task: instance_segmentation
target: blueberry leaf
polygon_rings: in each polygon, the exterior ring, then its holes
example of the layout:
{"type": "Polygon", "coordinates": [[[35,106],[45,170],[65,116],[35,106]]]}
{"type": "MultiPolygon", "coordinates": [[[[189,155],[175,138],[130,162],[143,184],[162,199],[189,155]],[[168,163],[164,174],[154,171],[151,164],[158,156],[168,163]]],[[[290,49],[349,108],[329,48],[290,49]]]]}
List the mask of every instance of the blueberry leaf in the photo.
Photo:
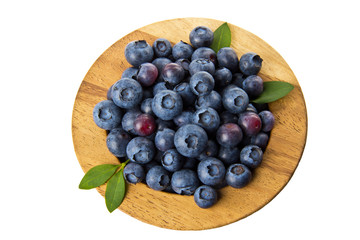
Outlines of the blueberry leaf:
{"type": "Polygon", "coordinates": [[[219,50],[220,49],[224,47],[230,47],[231,41],[231,32],[229,27],[227,23],[225,22],[214,31],[214,38],[212,43],[210,47],[212,49],[217,53],[219,50]]]}
{"type": "Polygon", "coordinates": [[[80,190],[81,189],[91,189],[99,186],[105,183],[116,171],[120,166],[120,165],[107,164],[103,164],[94,167],[89,170],[82,179],[79,185],[80,190]]]}
{"type": "Polygon", "coordinates": [[[260,96],[250,102],[259,103],[269,103],[277,100],[287,95],[294,87],[292,84],[286,82],[276,81],[271,81],[267,82],[264,82],[262,94],[260,96]]]}
{"type": "Polygon", "coordinates": [[[107,185],[105,193],[105,200],[107,208],[110,213],[114,211],[115,209],[119,207],[123,200],[125,195],[125,189],[126,185],[125,184],[125,180],[123,174],[123,167],[122,169],[112,176],[108,182],[107,185]]]}

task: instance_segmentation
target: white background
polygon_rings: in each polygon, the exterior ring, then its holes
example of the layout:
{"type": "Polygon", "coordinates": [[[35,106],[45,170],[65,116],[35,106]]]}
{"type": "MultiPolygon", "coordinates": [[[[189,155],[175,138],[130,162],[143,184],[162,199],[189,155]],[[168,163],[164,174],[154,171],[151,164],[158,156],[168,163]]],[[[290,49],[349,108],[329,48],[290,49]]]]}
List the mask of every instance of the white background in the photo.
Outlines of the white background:
{"type": "Polygon", "coordinates": [[[360,169],[359,146],[359,70],[360,48],[359,26],[360,18],[356,1],[240,1],[201,1],[57,1],[0,1],[0,44],[1,156],[0,239],[123,239],[125,234],[128,239],[218,239],[222,238],[243,239],[323,239],[328,238],[359,239],[359,173],[360,169]],[[141,222],[119,211],[108,214],[103,197],[95,190],[79,190],[78,186],[83,174],[74,152],[71,134],[71,120],[72,108],[79,85],[93,62],[112,44],[125,35],[142,26],[158,21],[179,17],[202,17],[218,19],[237,25],[259,36],[277,50],[289,64],[301,85],[307,105],[309,127],[306,147],[298,168],[289,183],[278,196],[261,210],[238,222],[220,228],[203,231],[176,231],[158,228],[141,222]]]}

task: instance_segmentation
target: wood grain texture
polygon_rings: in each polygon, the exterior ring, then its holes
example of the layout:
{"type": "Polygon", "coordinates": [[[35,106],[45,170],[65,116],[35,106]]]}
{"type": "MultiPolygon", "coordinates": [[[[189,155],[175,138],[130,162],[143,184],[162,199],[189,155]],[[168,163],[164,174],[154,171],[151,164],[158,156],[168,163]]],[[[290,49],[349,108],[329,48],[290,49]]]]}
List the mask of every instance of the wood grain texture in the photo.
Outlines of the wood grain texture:
{"type": "MultiPolygon", "coordinates": [[[[232,34],[232,46],[239,56],[250,51],[258,53],[264,60],[262,69],[259,74],[265,81],[275,80],[289,82],[295,87],[289,95],[268,105],[276,118],[276,123],[272,132],[267,150],[265,151],[263,163],[256,170],[252,182],[243,189],[235,189],[227,186],[219,191],[220,198],[217,204],[209,209],[202,209],[196,206],[192,196],[187,196],[155,191],[149,188],[145,184],[129,185],[125,199],[119,209],[124,212],[142,221],[159,227],[180,230],[198,230],[218,227],[235,222],[255,212],[264,206],[276,196],[288,182],[293,174],[300,160],[306,142],[307,126],[307,116],[305,102],[298,82],[292,71],[283,58],[270,46],[255,35],[229,23],[232,34]]],[[[124,53],[125,45],[131,41],[144,39],[151,44],[159,37],[166,38],[174,44],[181,40],[189,42],[188,37],[191,30],[198,25],[204,25],[214,30],[224,22],[218,20],[198,18],[183,18],[154,23],[139,29],[127,35],[115,43],[98,58],[86,75],[79,89],[74,105],[72,121],[72,130],[74,147],[79,163],[85,173],[92,167],[104,163],[115,164],[119,162],[108,150],[105,143],[106,133],[95,125],[92,118],[92,110],[97,103],[106,99],[107,89],[120,78],[123,70],[131,66],[125,61],[124,53]]],[[[96,189],[104,196],[106,184],[96,189]]]]}

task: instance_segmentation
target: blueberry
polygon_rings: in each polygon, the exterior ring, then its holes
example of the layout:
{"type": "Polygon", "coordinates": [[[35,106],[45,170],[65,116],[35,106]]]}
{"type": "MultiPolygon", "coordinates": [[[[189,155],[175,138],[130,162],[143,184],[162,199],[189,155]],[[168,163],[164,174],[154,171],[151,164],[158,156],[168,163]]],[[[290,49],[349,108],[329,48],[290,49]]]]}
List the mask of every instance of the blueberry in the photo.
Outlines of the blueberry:
{"type": "Polygon", "coordinates": [[[139,110],[133,109],[134,110],[130,110],[125,113],[122,120],[121,125],[124,130],[130,133],[135,135],[136,133],[134,129],[134,121],[139,114],[140,116],[141,112],[139,110]]]}
{"type": "Polygon", "coordinates": [[[259,132],[259,133],[255,135],[250,138],[250,142],[251,144],[259,146],[263,151],[265,150],[268,144],[269,139],[269,135],[268,134],[263,132],[259,132]]]}
{"type": "Polygon", "coordinates": [[[196,158],[185,158],[184,165],[183,164],[183,169],[185,169],[196,170],[197,168],[197,166],[199,162],[196,158]]]}
{"type": "Polygon", "coordinates": [[[143,86],[146,87],[153,85],[158,76],[158,70],[156,66],[154,64],[150,63],[144,63],[140,65],[136,76],[137,81],[143,86]]]}
{"type": "Polygon", "coordinates": [[[129,109],[133,108],[139,104],[142,99],[143,94],[141,85],[136,80],[128,78],[123,78],[115,83],[113,87],[112,94],[112,98],[115,104],[120,107],[122,108],[129,109]]]}
{"type": "Polygon", "coordinates": [[[223,111],[220,115],[220,122],[221,124],[230,123],[236,123],[238,122],[238,118],[237,115],[231,113],[227,111],[223,111]]]}
{"type": "MultiPolygon", "coordinates": [[[[161,165],[158,161],[154,160],[156,159],[154,158],[155,159],[145,164],[141,165],[139,164],[141,167],[142,165],[145,172],[146,174],[152,167],[157,166],[161,166],[161,165]]],[[[160,158],[162,155],[162,154],[160,151],[161,155],[160,158]]]]}
{"type": "Polygon", "coordinates": [[[106,140],[106,144],[110,152],[117,157],[125,157],[126,155],[126,147],[129,142],[130,142],[131,138],[131,137],[127,132],[120,128],[113,128],[107,136],[106,140]]]}
{"type": "Polygon", "coordinates": [[[134,121],[134,128],[133,128],[136,135],[143,136],[149,136],[153,134],[155,132],[156,128],[156,123],[154,118],[149,114],[144,113],[137,116],[134,121]]]}
{"type": "Polygon", "coordinates": [[[218,154],[218,144],[213,140],[209,140],[207,144],[206,149],[196,158],[201,161],[208,158],[209,157],[216,157],[218,154]]]}
{"type": "Polygon", "coordinates": [[[261,57],[255,53],[250,52],[243,55],[242,55],[240,59],[239,64],[240,71],[246,75],[254,75],[258,74],[261,68],[263,59],[259,58],[261,57]]]}
{"type": "Polygon", "coordinates": [[[260,118],[262,123],[262,131],[266,132],[270,132],[274,126],[275,120],[274,116],[273,115],[270,111],[266,110],[264,110],[260,112],[259,115],[260,118]]]}
{"type": "Polygon", "coordinates": [[[182,41],[179,42],[173,46],[172,51],[172,56],[173,56],[175,60],[180,59],[190,59],[192,54],[194,50],[193,50],[192,46],[182,41]]]}
{"type": "Polygon", "coordinates": [[[239,163],[235,164],[233,164],[228,167],[225,178],[228,185],[233,187],[236,188],[241,188],[246,186],[250,182],[252,178],[252,174],[250,170],[244,165],[239,163]]]}
{"type": "Polygon", "coordinates": [[[136,67],[130,67],[126,69],[125,69],[122,74],[121,76],[121,80],[123,78],[127,78],[136,79],[137,71],[138,73],[138,68],[136,67]]]}
{"type": "Polygon", "coordinates": [[[148,98],[144,100],[143,100],[141,104],[140,108],[142,112],[148,114],[153,115],[152,106],[151,108],[153,98],[148,98]]]}
{"type": "Polygon", "coordinates": [[[209,47],[212,43],[214,38],[214,34],[210,28],[203,26],[198,26],[192,30],[189,35],[189,39],[191,43],[194,48],[207,47],[209,47]]]}
{"type": "Polygon", "coordinates": [[[183,68],[185,72],[185,76],[187,76],[189,73],[189,67],[190,63],[191,63],[189,59],[185,59],[181,58],[182,59],[178,59],[174,62],[176,63],[183,67],[183,68]]]}
{"type": "Polygon", "coordinates": [[[226,68],[222,67],[217,69],[214,74],[214,78],[216,87],[218,87],[222,88],[227,86],[231,83],[232,79],[232,74],[230,70],[226,68]]]}
{"type": "Polygon", "coordinates": [[[144,137],[134,137],[128,144],[126,148],[127,157],[129,158],[131,162],[133,162],[141,164],[145,164],[149,162],[154,158],[155,154],[155,148],[154,143],[150,140],[144,137]]]}
{"type": "Polygon", "coordinates": [[[133,41],[128,44],[125,48],[125,57],[128,62],[135,67],[137,67],[146,62],[151,62],[153,58],[154,54],[153,49],[145,40],[141,40],[137,41],[133,41]]]}
{"type": "Polygon", "coordinates": [[[227,47],[223,47],[225,48],[221,48],[217,53],[217,56],[218,66],[227,68],[232,72],[234,73],[238,71],[239,68],[238,63],[239,65],[238,57],[236,53],[233,48],[227,47]]]}
{"type": "Polygon", "coordinates": [[[197,49],[196,49],[193,53],[191,57],[191,61],[193,61],[200,58],[204,58],[210,60],[216,67],[217,63],[217,57],[215,51],[210,48],[206,47],[201,47],[197,49]]]}
{"type": "Polygon", "coordinates": [[[244,164],[245,165],[251,169],[255,169],[256,168],[261,164],[263,157],[263,152],[259,146],[253,145],[247,145],[241,150],[240,155],[240,163],[244,164]]]}
{"type": "Polygon", "coordinates": [[[243,112],[247,107],[249,103],[249,98],[246,92],[240,88],[235,86],[236,85],[229,85],[229,86],[225,88],[222,94],[222,100],[224,108],[228,111],[235,114],[243,112]]]}
{"type": "Polygon", "coordinates": [[[166,128],[173,129],[175,127],[174,122],[170,120],[170,121],[163,120],[159,118],[157,118],[156,121],[157,126],[157,130],[160,131],[166,128]]]}
{"type": "Polygon", "coordinates": [[[190,75],[194,75],[197,72],[201,71],[205,71],[213,75],[215,74],[215,65],[208,59],[202,58],[192,60],[189,66],[189,71],[190,75]]]}
{"type": "Polygon", "coordinates": [[[222,125],[217,129],[216,136],[217,141],[221,146],[228,147],[234,147],[240,143],[243,137],[243,134],[241,129],[237,124],[233,123],[227,123],[222,125]]]}
{"type": "Polygon", "coordinates": [[[244,80],[245,80],[247,76],[242,73],[238,72],[239,73],[234,73],[232,79],[232,83],[230,84],[233,84],[241,88],[244,86],[242,85],[244,80]]]}
{"type": "Polygon", "coordinates": [[[212,109],[214,108],[203,108],[196,110],[194,114],[193,113],[193,118],[192,122],[200,126],[210,133],[211,132],[213,132],[217,130],[220,124],[220,118],[216,110],[212,109]]]}
{"type": "Polygon", "coordinates": [[[213,90],[207,95],[198,97],[195,103],[195,107],[196,109],[210,107],[218,111],[221,111],[222,109],[222,101],[221,96],[218,92],[213,90]]]}
{"type": "Polygon", "coordinates": [[[215,85],[214,79],[210,73],[204,71],[200,71],[191,76],[190,81],[190,88],[193,93],[198,96],[204,96],[210,94],[210,92],[214,89],[214,85],[215,85]]]}
{"type": "Polygon", "coordinates": [[[163,90],[171,90],[171,88],[168,83],[164,82],[158,82],[160,83],[156,83],[153,88],[153,96],[154,96],[159,92],[163,90]]]}
{"type": "Polygon", "coordinates": [[[185,72],[182,66],[176,63],[170,63],[166,65],[165,65],[161,73],[161,75],[164,81],[173,86],[177,85],[178,84],[183,80],[185,76],[185,72]]]}
{"type": "Polygon", "coordinates": [[[218,158],[226,165],[230,165],[235,163],[239,163],[240,159],[240,149],[237,147],[225,147],[221,146],[219,150],[218,158]]]}
{"type": "Polygon", "coordinates": [[[107,100],[111,100],[112,102],[112,89],[113,85],[111,85],[108,90],[107,93],[107,100]]]}
{"type": "Polygon", "coordinates": [[[252,76],[248,76],[243,82],[243,88],[250,98],[255,98],[259,96],[263,91],[263,82],[262,78],[256,75],[250,75],[252,76]]]}
{"type": "Polygon", "coordinates": [[[162,76],[161,75],[162,71],[165,66],[166,65],[170,63],[172,63],[172,61],[171,60],[167,58],[161,57],[162,58],[157,58],[152,61],[152,65],[153,64],[157,67],[158,71],[158,77],[157,82],[162,82],[163,80],[162,76]]]}
{"type": "Polygon", "coordinates": [[[239,116],[238,124],[241,128],[243,131],[245,135],[250,136],[257,135],[255,134],[259,133],[262,127],[262,123],[260,118],[258,114],[250,111],[248,111],[241,113],[239,116]]]}
{"type": "Polygon", "coordinates": [[[142,101],[143,101],[148,98],[153,98],[154,94],[153,96],[153,86],[149,86],[151,87],[143,88],[143,94],[142,101]]]}
{"type": "Polygon", "coordinates": [[[198,187],[195,192],[194,195],[194,200],[197,205],[201,208],[205,208],[203,209],[209,208],[214,205],[217,201],[218,200],[217,193],[215,189],[211,187],[206,185],[201,185],[203,186],[198,187]]]}
{"type": "Polygon", "coordinates": [[[182,98],[184,105],[188,106],[189,105],[193,105],[196,99],[196,95],[191,91],[189,83],[185,82],[183,82],[175,86],[173,90],[179,94],[182,98]]]}
{"type": "Polygon", "coordinates": [[[161,166],[154,166],[147,172],[146,177],[146,184],[151,188],[155,190],[160,191],[165,190],[170,184],[170,173],[161,166]]]}
{"type": "Polygon", "coordinates": [[[110,100],[105,100],[96,104],[93,110],[93,119],[96,125],[101,128],[106,130],[110,130],[119,126],[121,122],[122,114],[121,109],[110,100]]]}
{"type": "Polygon", "coordinates": [[[208,139],[208,137],[204,129],[194,124],[186,124],[179,128],[176,132],[174,138],[174,142],[175,146],[179,153],[186,157],[196,157],[200,155],[205,149],[207,145],[208,139]]]}
{"type": "Polygon", "coordinates": [[[175,147],[174,144],[174,139],[175,131],[171,129],[167,128],[163,128],[165,129],[159,130],[156,132],[155,141],[155,145],[157,149],[164,152],[175,147]]]}
{"type": "Polygon", "coordinates": [[[193,171],[188,169],[183,169],[173,173],[171,180],[171,186],[174,191],[179,194],[184,195],[193,195],[195,191],[198,187],[200,183],[198,178],[196,172],[193,171]]]}
{"type": "Polygon", "coordinates": [[[163,167],[170,172],[174,172],[180,170],[182,167],[184,163],[184,157],[175,149],[169,149],[164,152],[162,156],[161,161],[163,167]]]}
{"type": "Polygon", "coordinates": [[[183,112],[174,118],[173,121],[177,127],[180,127],[187,124],[191,124],[192,122],[193,116],[193,112],[187,111],[183,111],[183,112]]]}
{"type": "Polygon", "coordinates": [[[140,164],[130,162],[124,167],[123,171],[123,175],[125,179],[128,183],[135,184],[141,182],[145,177],[145,171],[143,167],[144,166],[138,165],[140,164]]]}
{"type": "Polygon", "coordinates": [[[160,39],[156,39],[153,44],[153,49],[156,57],[166,57],[170,56],[172,52],[172,48],[171,44],[168,40],[163,38],[158,38],[160,39]]]}
{"type": "Polygon", "coordinates": [[[165,90],[158,92],[154,97],[152,103],[152,109],[155,115],[159,118],[163,120],[171,120],[182,112],[183,106],[182,100],[180,95],[177,93],[173,91],[169,90],[165,90]]]}
{"type": "Polygon", "coordinates": [[[247,109],[246,107],[246,111],[250,111],[256,113],[258,113],[257,109],[255,107],[252,103],[249,103],[247,109]]]}
{"type": "Polygon", "coordinates": [[[222,183],[225,176],[226,170],[224,165],[223,162],[216,158],[211,157],[201,161],[198,166],[197,172],[200,180],[203,184],[211,186],[214,186],[219,184],[222,183]]]}

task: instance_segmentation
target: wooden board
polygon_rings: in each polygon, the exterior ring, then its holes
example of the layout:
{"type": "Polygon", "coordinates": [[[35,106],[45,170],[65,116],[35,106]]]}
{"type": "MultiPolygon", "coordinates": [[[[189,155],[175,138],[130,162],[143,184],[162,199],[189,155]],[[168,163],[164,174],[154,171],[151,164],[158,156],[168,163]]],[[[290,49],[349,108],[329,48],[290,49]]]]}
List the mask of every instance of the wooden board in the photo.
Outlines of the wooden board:
{"type": "MultiPolygon", "coordinates": [[[[217,204],[209,209],[202,209],[196,206],[192,196],[185,196],[152,190],[144,184],[128,185],[126,196],[119,209],[125,213],[144,222],[165,228],[181,230],[198,230],[218,227],[235,222],[255,212],[264,206],[276,196],[288,182],[293,174],[300,160],[306,142],[307,126],[307,116],[304,98],[297,80],[290,68],[282,57],[270,46],[255,35],[229,23],[232,34],[232,46],[239,56],[250,51],[258,53],[264,60],[262,69],[259,74],[265,81],[275,80],[289,82],[295,86],[294,90],[287,96],[269,105],[276,119],[276,123],[272,132],[267,150],[265,151],[263,163],[255,172],[252,182],[243,189],[235,189],[227,186],[219,191],[220,199],[217,204]]],[[[224,22],[210,19],[196,18],[184,18],[157,22],[141,28],[125,36],[110,47],[97,59],[86,75],[79,89],[74,106],[72,120],[72,129],[74,148],[81,167],[86,173],[91,167],[101,164],[115,164],[119,162],[108,150],[105,143],[106,133],[95,125],[92,118],[92,110],[97,103],[105,99],[108,88],[120,78],[123,71],[130,66],[124,58],[124,48],[129,41],[145,39],[151,45],[158,37],[166,38],[174,44],[182,40],[189,43],[188,37],[191,30],[198,25],[208,26],[213,31],[224,22]]],[[[105,184],[96,189],[104,196],[105,184]]]]}

